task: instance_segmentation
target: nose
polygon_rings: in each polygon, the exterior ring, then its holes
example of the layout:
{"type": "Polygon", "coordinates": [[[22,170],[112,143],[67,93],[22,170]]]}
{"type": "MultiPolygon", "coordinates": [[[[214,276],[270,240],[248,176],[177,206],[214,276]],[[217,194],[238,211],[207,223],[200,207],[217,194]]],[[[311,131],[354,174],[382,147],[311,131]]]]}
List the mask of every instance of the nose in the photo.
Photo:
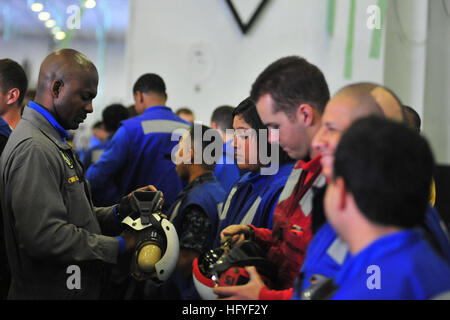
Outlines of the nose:
{"type": "Polygon", "coordinates": [[[320,129],[314,137],[311,143],[311,148],[317,152],[320,152],[324,150],[324,148],[326,145],[326,141],[324,138],[324,130],[322,129],[320,129]]]}
{"type": "Polygon", "coordinates": [[[84,109],[86,112],[87,113],[92,113],[93,111],[93,106],[91,101],[90,103],[86,105],[84,109]]]}

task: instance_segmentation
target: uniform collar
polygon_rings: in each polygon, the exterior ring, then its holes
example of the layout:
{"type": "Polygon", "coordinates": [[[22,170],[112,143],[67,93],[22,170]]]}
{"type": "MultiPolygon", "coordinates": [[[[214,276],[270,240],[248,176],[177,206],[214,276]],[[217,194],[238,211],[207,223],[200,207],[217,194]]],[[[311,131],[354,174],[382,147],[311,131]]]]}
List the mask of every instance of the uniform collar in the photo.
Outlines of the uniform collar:
{"type": "Polygon", "coordinates": [[[59,147],[60,149],[67,150],[72,149],[61,137],[59,133],[47,119],[45,116],[35,109],[27,106],[23,112],[22,119],[28,121],[39,130],[59,147]]]}
{"type": "Polygon", "coordinates": [[[166,106],[161,106],[157,105],[159,106],[152,106],[147,108],[144,112],[145,113],[147,113],[157,111],[171,111],[171,108],[170,108],[166,106]]]}
{"type": "Polygon", "coordinates": [[[186,186],[184,190],[188,190],[191,189],[197,185],[207,182],[211,182],[216,181],[215,177],[213,173],[214,172],[208,172],[206,173],[205,173],[195,179],[190,183],[186,186]]]}
{"type": "Polygon", "coordinates": [[[32,101],[30,101],[28,106],[33,109],[40,113],[52,126],[57,132],[63,142],[66,142],[66,140],[69,136],[69,134],[56,120],[46,109],[36,103],[32,101]]]}
{"type": "Polygon", "coordinates": [[[295,169],[302,169],[306,171],[310,171],[314,172],[320,169],[321,167],[320,158],[321,160],[321,156],[320,154],[313,158],[312,160],[308,161],[299,160],[296,164],[294,168],[295,169]]]}

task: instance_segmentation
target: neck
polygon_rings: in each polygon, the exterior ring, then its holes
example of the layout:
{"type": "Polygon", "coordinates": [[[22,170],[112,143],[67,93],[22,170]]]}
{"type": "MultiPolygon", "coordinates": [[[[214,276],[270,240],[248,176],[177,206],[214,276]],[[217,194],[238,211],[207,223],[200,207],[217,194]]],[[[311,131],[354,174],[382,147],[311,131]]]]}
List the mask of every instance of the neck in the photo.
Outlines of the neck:
{"type": "Polygon", "coordinates": [[[227,143],[229,141],[234,138],[234,135],[226,132],[226,131],[224,132],[220,130],[221,136],[222,134],[223,143],[227,143]]]}
{"type": "Polygon", "coordinates": [[[152,107],[159,106],[165,106],[166,102],[166,101],[157,97],[151,96],[146,96],[144,100],[145,108],[146,110],[152,107]]]}
{"type": "Polygon", "coordinates": [[[210,172],[209,170],[205,170],[201,165],[192,165],[190,169],[189,179],[189,183],[193,182],[194,180],[203,175],[210,172]]]}
{"type": "Polygon", "coordinates": [[[345,242],[349,245],[350,252],[354,255],[358,253],[375,241],[380,238],[387,235],[400,231],[401,229],[397,227],[389,226],[385,226],[375,225],[370,223],[364,226],[359,225],[351,232],[349,232],[349,236],[343,238],[345,242]]]}
{"type": "Polygon", "coordinates": [[[21,109],[19,108],[20,107],[14,106],[10,108],[9,109],[6,113],[2,115],[2,118],[7,122],[10,127],[14,129],[17,125],[21,118],[21,109]]]}

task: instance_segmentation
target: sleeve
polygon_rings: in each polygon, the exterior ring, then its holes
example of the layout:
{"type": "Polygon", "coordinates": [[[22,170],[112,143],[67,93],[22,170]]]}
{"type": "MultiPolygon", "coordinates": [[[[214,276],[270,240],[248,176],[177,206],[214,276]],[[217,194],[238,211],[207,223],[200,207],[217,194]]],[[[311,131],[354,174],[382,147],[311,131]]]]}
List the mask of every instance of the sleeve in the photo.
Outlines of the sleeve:
{"type": "Polygon", "coordinates": [[[272,230],[271,230],[264,228],[257,228],[252,225],[248,226],[253,229],[253,238],[256,243],[265,251],[268,251],[271,245],[272,235],[272,230]]]}
{"type": "Polygon", "coordinates": [[[182,214],[183,216],[181,223],[181,227],[179,231],[180,248],[185,249],[189,249],[194,250],[200,253],[204,252],[208,246],[209,236],[211,228],[211,224],[209,220],[208,214],[200,207],[196,205],[192,205],[187,207],[182,214]]]}
{"type": "Polygon", "coordinates": [[[116,236],[120,234],[122,230],[121,225],[121,219],[117,216],[115,208],[118,206],[116,205],[108,207],[95,207],[94,210],[95,216],[96,216],[102,230],[102,235],[112,236],[116,236]]]}
{"type": "Polygon", "coordinates": [[[271,290],[266,287],[263,287],[260,292],[259,296],[259,300],[291,300],[293,296],[293,288],[288,289],[284,290],[271,290]]]}
{"type": "Polygon", "coordinates": [[[11,164],[4,176],[7,204],[12,210],[15,221],[15,228],[18,244],[32,257],[39,259],[45,259],[62,262],[71,262],[95,260],[99,260],[109,263],[116,263],[119,250],[119,239],[91,233],[84,229],[68,222],[68,214],[60,188],[62,187],[60,165],[50,154],[54,150],[43,150],[41,146],[31,144],[25,141],[14,153],[11,164]]]}
{"type": "MultiPolygon", "coordinates": [[[[93,195],[105,188],[112,189],[110,188],[118,189],[118,186],[113,185],[114,179],[112,179],[124,166],[127,160],[128,150],[128,136],[124,127],[120,127],[119,129],[113,137],[111,142],[105,150],[98,161],[90,166],[86,173],[86,177],[90,184],[92,189],[93,195]]],[[[114,191],[108,194],[115,194],[114,191]]]]}

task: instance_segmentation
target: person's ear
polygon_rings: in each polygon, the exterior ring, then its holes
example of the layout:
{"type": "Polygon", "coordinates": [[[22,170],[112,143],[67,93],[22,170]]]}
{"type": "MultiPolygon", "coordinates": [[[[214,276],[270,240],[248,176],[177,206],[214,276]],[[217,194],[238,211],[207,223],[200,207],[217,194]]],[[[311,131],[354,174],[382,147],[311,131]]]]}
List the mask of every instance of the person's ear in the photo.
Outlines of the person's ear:
{"type": "Polygon", "coordinates": [[[51,91],[52,95],[54,98],[58,98],[60,94],[61,90],[64,85],[63,81],[61,80],[53,80],[51,84],[51,91]]]}
{"type": "Polygon", "coordinates": [[[314,121],[314,111],[311,105],[307,104],[303,104],[298,107],[296,116],[298,120],[303,121],[303,122],[307,128],[308,127],[312,125],[314,121]]]}
{"type": "Polygon", "coordinates": [[[211,124],[211,128],[216,129],[216,130],[220,128],[219,127],[215,121],[212,121],[211,124]]]}
{"type": "Polygon", "coordinates": [[[190,160],[191,162],[189,163],[193,164],[195,163],[195,159],[194,146],[192,145],[190,149],[190,160]]]}
{"type": "Polygon", "coordinates": [[[144,97],[142,92],[138,91],[136,93],[136,102],[140,104],[142,104],[144,100],[144,97]]]}
{"type": "Polygon", "coordinates": [[[12,89],[11,89],[7,92],[6,97],[7,97],[6,104],[11,105],[17,102],[20,96],[20,91],[18,88],[14,88],[12,89]]]}

